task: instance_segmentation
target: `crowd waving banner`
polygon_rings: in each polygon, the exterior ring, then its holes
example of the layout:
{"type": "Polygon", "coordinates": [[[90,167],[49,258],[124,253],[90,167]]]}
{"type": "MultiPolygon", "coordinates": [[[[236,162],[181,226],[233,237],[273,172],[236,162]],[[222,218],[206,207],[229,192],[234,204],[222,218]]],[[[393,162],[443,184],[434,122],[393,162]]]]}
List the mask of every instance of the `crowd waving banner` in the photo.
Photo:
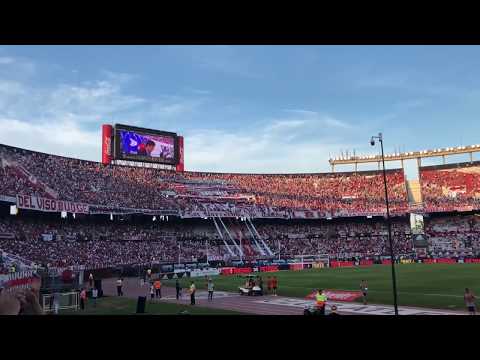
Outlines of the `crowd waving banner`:
{"type": "Polygon", "coordinates": [[[61,212],[63,211],[73,213],[78,213],[89,214],[89,205],[81,203],[61,200],[57,200],[45,198],[38,197],[29,195],[17,195],[16,200],[17,207],[20,209],[28,209],[46,212],[61,212]]]}
{"type": "Polygon", "coordinates": [[[21,271],[23,272],[18,272],[6,274],[0,274],[0,288],[6,289],[7,291],[12,290],[26,288],[30,287],[34,281],[38,279],[36,276],[34,271],[21,271]]]}

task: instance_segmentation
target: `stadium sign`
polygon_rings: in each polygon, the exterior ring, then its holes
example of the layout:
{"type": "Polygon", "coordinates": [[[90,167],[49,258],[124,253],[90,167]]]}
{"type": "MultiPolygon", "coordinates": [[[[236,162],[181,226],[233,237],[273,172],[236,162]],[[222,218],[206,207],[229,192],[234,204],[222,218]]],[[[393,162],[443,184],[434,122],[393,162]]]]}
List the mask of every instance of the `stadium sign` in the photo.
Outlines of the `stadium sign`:
{"type": "MultiPolygon", "coordinates": [[[[362,293],[359,291],[354,291],[334,290],[325,290],[324,293],[327,297],[329,300],[350,302],[354,301],[362,296],[362,293]]],[[[312,292],[312,293],[306,296],[306,299],[315,299],[316,292],[312,292]]]]}
{"type": "Polygon", "coordinates": [[[61,212],[63,211],[73,213],[78,213],[89,214],[89,205],[86,204],[68,201],[50,199],[27,195],[17,195],[16,200],[16,204],[18,208],[23,209],[28,209],[46,212],[61,212]]]}
{"type": "Polygon", "coordinates": [[[218,269],[210,268],[208,269],[198,269],[192,270],[189,272],[187,272],[187,276],[192,277],[214,276],[216,276],[220,274],[220,272],[218,269]]]}

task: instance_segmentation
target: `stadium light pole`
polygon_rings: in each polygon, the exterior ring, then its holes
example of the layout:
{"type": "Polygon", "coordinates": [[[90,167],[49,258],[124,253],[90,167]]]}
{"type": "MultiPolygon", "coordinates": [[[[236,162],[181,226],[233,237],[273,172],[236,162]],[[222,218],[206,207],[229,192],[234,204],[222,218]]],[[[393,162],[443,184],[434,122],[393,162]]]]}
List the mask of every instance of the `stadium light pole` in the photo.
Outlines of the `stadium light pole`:
{"type": "Polygon", "coordinates": [[[178,243],[178,263],[180,266],[180,243],[178,243]]]}
{"type": "Polygon", "coordinates": [[[208,240],[205,241],[206,247],[206,253],[207,261],[206,261],[208,266],[209,266],[209,262],[208,257],[209,259],[208,246],[208,240]]]}
{"type": "Polygon", "coordinates": [[[386,203],[387,217],[388,237],[390,249],[391,267],[393,287],[394,307],[395,315],[398,315],[397,289],[396,285],[395,262],[393,246],[391,232],[391,227],[389,207],[387,184],[386,172],[385,163],[382,132],[377,135],[379,136],[372,136],[370,142],[371,146],[375,146],[375,139],[379,140],[381,147],[381,154],[383,166],[383,172],[385,195],[385,201],[386,203]]]}

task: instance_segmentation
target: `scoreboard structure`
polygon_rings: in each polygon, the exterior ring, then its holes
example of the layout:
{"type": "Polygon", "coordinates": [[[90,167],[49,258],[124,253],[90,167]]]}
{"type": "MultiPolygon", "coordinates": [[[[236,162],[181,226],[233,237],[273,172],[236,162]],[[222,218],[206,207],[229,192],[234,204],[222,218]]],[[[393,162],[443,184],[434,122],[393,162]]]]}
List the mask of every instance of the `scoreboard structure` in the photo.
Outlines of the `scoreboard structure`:
{"type": "Polygon", "coordinates": [[[105,123],[102,127],[102,163],[106,165],[113,163],[127,162],[156,164],[182,172],[184,171],[184,138],[176,133],[119,124],[111,125],[105,123]]]}

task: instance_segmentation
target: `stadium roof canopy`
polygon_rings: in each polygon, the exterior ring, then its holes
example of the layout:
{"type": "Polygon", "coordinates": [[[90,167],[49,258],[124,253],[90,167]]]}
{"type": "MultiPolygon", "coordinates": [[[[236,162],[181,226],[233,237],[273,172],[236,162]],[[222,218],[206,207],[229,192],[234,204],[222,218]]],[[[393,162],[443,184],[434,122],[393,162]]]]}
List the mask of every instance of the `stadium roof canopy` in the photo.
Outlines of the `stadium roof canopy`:
{"type": "MultiPolygon", "coordinates": [[[[473,161],[473,152],[480,152],[480,144],[475,145],[442,148],[431,150],[427,150],[408,152],[389,154],[385,154],[385,161],[401,161],[403,166],[403,160],[416,159],[420,168],[421,165],[421,158],[439,157],[443,157],[443,162],[445,165],[445,156],[448,156],[462,154],[470,154],[470,160],[473,161]]],[[[354,164],[356,168],[358,163],[380,163],[382,160],[380,153],[376,155],[356,156],[342,156],[329,159],[329,162],[332,167],[332,172],[335,165],[343,165],[354,164]]]]}

